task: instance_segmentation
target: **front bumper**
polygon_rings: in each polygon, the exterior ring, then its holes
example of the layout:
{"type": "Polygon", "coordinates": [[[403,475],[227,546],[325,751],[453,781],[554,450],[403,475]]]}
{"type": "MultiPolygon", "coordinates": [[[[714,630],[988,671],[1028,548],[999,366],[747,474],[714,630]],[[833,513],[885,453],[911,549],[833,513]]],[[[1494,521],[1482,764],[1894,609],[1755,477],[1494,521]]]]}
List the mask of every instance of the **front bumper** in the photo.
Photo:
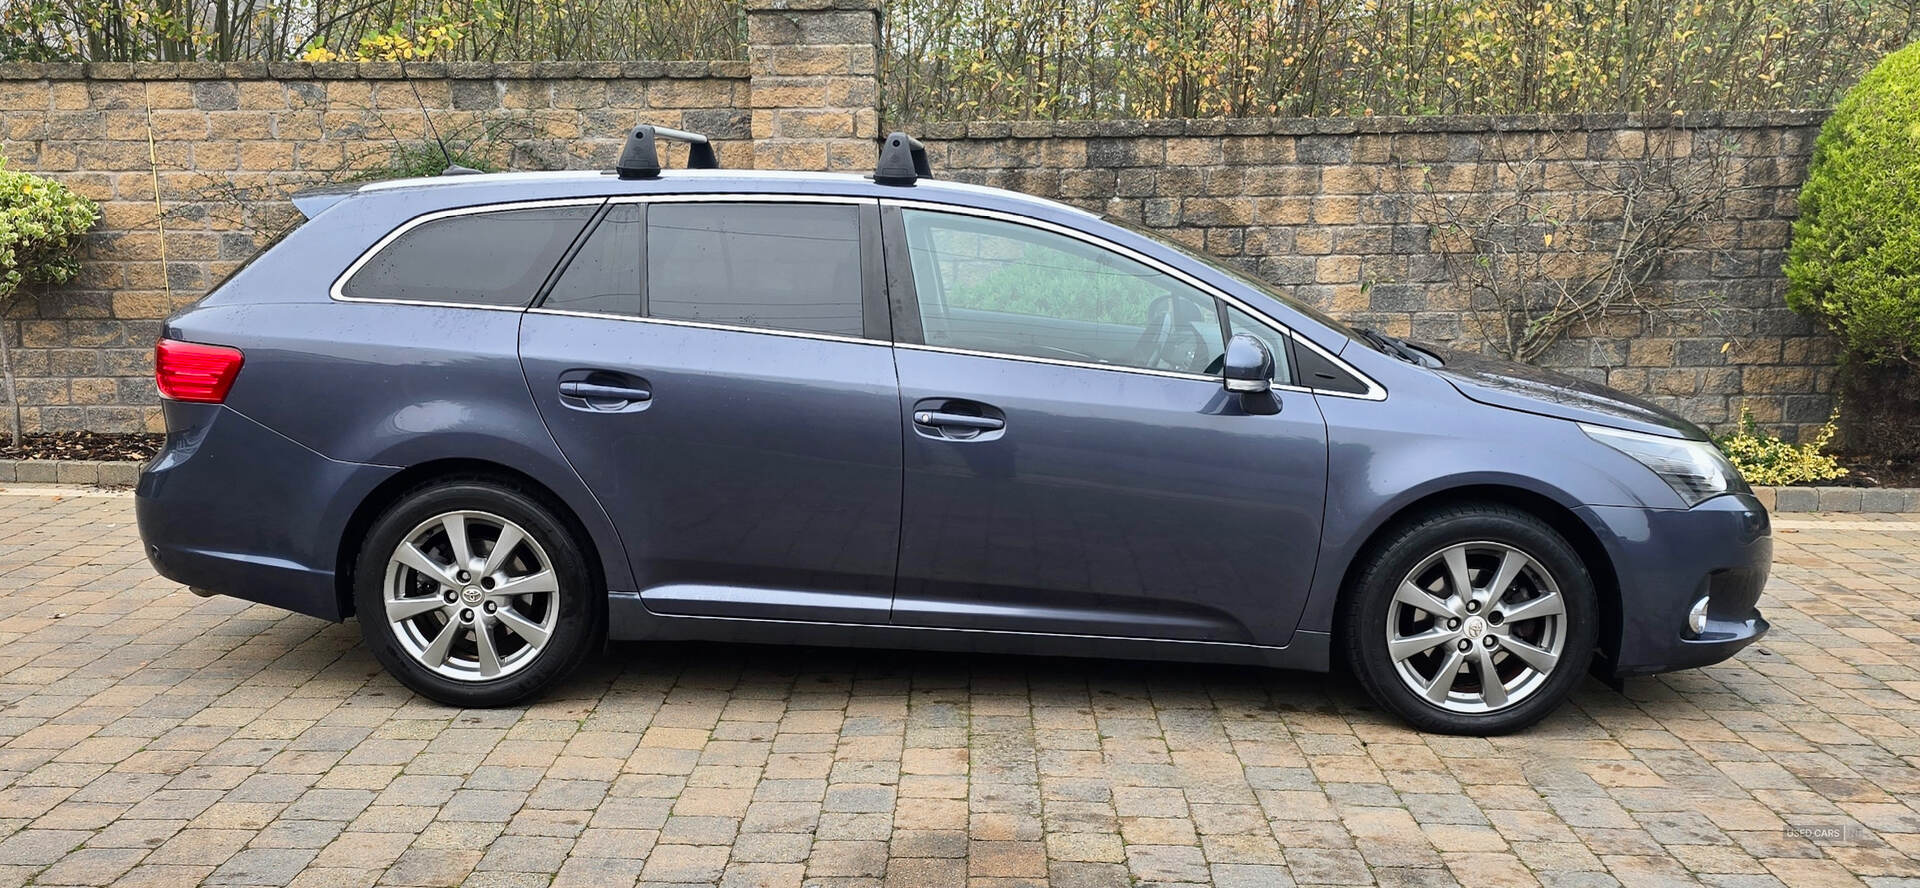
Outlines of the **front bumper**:
{"type": "Polygon", "coordinates": [[[1595,527],[1611,559],[1620,592],[1620,606],[1612,644],[1603,646],[1610,661],[1602,667],[1616,678],[1704,666],[1723,661],[1763,636],[1770,627],[1756,606],[1769,575],[1772,558],[1771,522],[1765,508],[1751,496],[1739,494],[1717,497],[1688,510],[1660,510],[1626,507],[1581,507],[1582,517],[1595,527]],[[1688,612],[1703,596],[1708,599],[1706,628],[1696,635],[1688,629],[1688,612]]]}
{"type": "Polygon", "coordinates": [[[148,558],[160,575],[198,590],[226,595],[330,620],[341,620],[347,608],[335,580],[339,546],[353,507],[396,469],[331,460],[222,405],[164,402],[168,431],[165,448],[144,468],[135,491],[137,521],[148,558]]]}

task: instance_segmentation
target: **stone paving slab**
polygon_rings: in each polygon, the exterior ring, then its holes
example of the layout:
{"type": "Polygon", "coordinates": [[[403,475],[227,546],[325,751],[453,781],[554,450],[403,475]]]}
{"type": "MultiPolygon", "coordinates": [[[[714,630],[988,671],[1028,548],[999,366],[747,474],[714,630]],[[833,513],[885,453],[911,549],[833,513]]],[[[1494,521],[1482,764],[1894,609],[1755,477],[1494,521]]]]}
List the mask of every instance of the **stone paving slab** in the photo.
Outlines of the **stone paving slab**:
{"type": "Polygon", "coordinates": [[[0,498],[0,886],[658,886],[1258,886],[1381,884],[1495,886],[1918,886],[1920,875],[1920,523],[1907,516],[1798,517],[1780,522],[1775,577],[1764,602],[1775,634],[1727,665],[1629,683],[1624,694],[1590,681],[1563,712],[1522,736],[1488,740],[1418,735],[1373,710],[1350,680],[1246,668],[698,645],[618,645],[549,700],[501,711],[458,711],[416,698],[388,679],[358,644],[357,630],[224,599],[201,600],[152,574],[140,555],[128,496],[10,488],[0,498]]]}

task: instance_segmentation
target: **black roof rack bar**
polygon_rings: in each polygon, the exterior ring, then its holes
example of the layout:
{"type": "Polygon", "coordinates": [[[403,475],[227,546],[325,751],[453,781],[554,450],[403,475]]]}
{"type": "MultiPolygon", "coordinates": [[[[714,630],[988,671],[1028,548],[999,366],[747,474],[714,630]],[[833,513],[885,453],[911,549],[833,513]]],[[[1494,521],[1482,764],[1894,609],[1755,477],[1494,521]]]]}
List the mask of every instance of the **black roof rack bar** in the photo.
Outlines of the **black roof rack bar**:
{"type": "Polygon", "coordinates": [[[888,135],[882,143],[879,160],[872,178],[876,183],[887,185],[913,185],[919,178],[932,176],[924,144],[904,133],[897,131],[888,135]]]}
{"type": "Polygon", "coordinates": [[[686,131],[649,125],[639,125],[632,130],[614,169],[620,179],[649,179],[658,177],[662,169],[656,145],[657,138],[689,144],[688,169],[719,169],[719,164],[716,152],[705,135],[686,131]]]}

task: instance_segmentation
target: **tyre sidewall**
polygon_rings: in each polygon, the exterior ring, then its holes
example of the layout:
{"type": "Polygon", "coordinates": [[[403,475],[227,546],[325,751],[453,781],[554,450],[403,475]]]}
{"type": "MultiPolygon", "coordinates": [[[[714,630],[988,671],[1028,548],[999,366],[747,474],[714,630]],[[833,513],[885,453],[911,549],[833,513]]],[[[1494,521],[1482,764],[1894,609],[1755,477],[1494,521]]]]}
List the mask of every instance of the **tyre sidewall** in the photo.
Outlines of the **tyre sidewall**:
{"type": "Polygon", "coordinates": [[[546,506],[521,491],[482,481],[440,483],[406,495],[371,525],[356,562],[353,585],[356,609],[366,644],[380,662],[408,688],[449,706],[484,707],[508,705],[542,693],[564,678],[597,644],[601,607],[590,566],[571,533],[546,506]],[[560,586],[559,611],[552,637],[535,661],[507,676],[488,681],[468,682],[447,678],[418,663],[399,643],[393,625],[384,619],[388,559],[410,531],[437,515],[460,510],[492,512],[521,526],[547,554],[560,586]]]}
{"type": "Polygon", "coordinates": [[[1506,733],[1530,726],[1555,710],[1584,678],[1594,651],[1598,619],[1594,585],[1589,570],[1570,544],[1543,522],[1526,514],[1506,509],[1488,507],[1449,510],[1412,523],[1371,554],[1373,562],[1365,571],[1351,599],[1344,628],[1352,670],[1376,700],[1419,729],[1450,734],[1488,735],[1506,733]],[[1388,652],[1385,628],[1398,583],[1423,560],[1450,545],[1481,541],[1503,543],[1520,549],[1548,570],[1565,600],[1567,640],[1554,671],[1537,691],[1517,705],[1491,714],[1452,713],[1431,703],[1405,686],[1388,652]]]}

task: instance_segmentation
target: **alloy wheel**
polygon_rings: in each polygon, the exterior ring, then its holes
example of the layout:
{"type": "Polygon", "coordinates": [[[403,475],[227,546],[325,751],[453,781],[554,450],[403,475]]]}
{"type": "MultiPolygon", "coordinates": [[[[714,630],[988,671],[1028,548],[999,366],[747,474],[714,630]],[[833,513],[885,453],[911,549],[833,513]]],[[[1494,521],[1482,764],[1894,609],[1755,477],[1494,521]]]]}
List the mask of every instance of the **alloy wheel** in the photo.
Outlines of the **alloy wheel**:
{"type": "Polygon", "coordinates": [[[552,636],[559,618],[560,588],[551,560],[539,543],[518,524],[490,512],[465,510],[443,513],[420,523],[403,538],[389,558],[383,589],[387,618],[401,647],[417,662],[443,677],[469,682],[493,680],[520,670],[538,658],[552,636]]]}
{"type": "Polygon", "coordinates": [[[1538,560],[1512,545],[1494,542],[1468,542],[1449,546],[1424,558],[1400,582],[1387,612],[1387,651],[1401,680],[1416,695],[1435,706],[1457,713],[1484,714],[1512,707],[1541,689],[1560,661],[1568,638],[1566,601],[1554,579],[1538,560]]]}

